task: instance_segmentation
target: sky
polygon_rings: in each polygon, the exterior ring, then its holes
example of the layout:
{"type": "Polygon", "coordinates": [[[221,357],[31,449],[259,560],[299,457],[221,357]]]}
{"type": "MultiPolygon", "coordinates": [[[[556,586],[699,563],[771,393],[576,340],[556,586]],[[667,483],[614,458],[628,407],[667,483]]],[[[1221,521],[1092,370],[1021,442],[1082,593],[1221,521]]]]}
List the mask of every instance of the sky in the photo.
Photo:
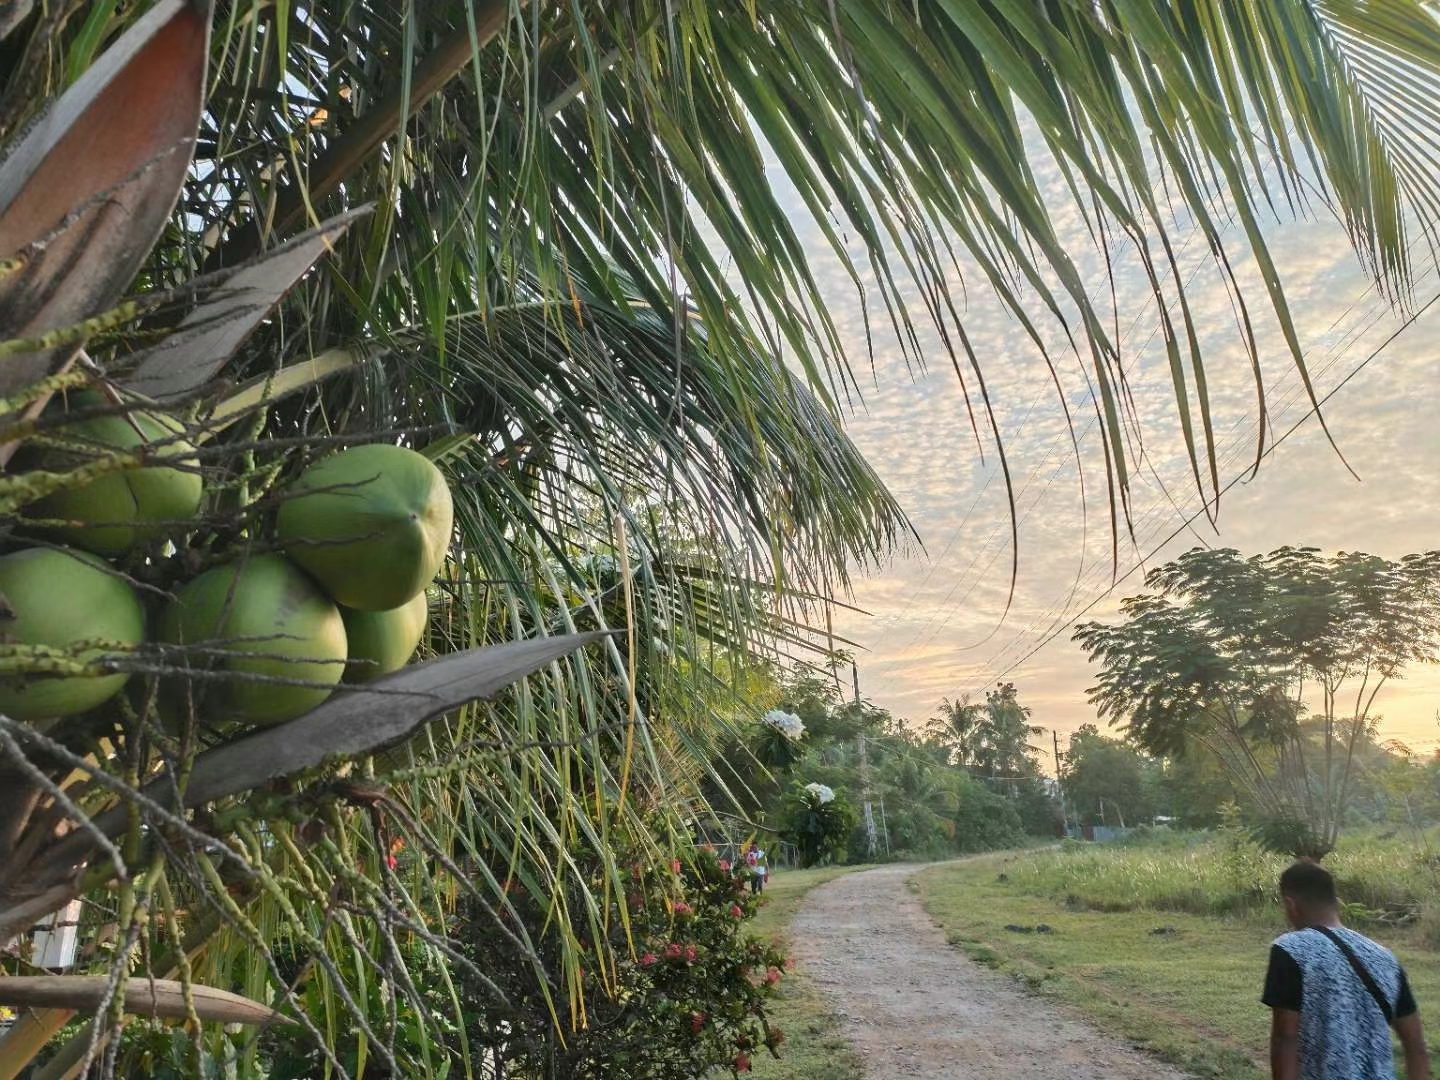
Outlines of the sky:
{"type": "MultiPolygon", "coordinates": [[[[1098,437],[1082,392],[1076,359],[1057,336],[1051,342],[1075,415],[1083,468],[1078,470],[1059,401],[1039,352],[974,274],[965,280],[963,323],[984,363],[1013,476],[1020,533],[1018,579],[1010,600],[1010,514],[992,443],[977,448],[959,381],[933,333],[922,372],[908,366],[896,342],[877,333],[873,369],[867,361],[862,313],[843,266],[798,210],[796,219],[846,340],[864,395],[846,424],[851,436],[910,515],[924,545],[854,579],[851,610],[836,615],[835,631],[855,642],[862,695],[896,715],[923,724],[944,698],[979,697],[999,679],[1014,682],[1037,723],[1058,732],[1063,753],[1067,734],[1096,718],[1085,696],[1093,674],[1067,628],[1076,618],[1113,619],[1120,598],[1136,593],[1144,570],[1197,545],[1228,546],[1249,554],[1288,544],[1395,556],[1440,546],[1440,426],[1437,422],[1439,303],[1416,314],[1440,289],[1433,271],[1420,276],[1410,312],[1399,312],[1378,298],[1334,219],[1277,222],[1267,231],[1318,395],[1335,394],[1323,411],[1339,452],[1312,417],[1279,444],[1253,480],[1244,479],[1223,495],[1215,528],[1195,516],[1200,500],[1178,432],[1171,374],[1136,258],[1117,261],[1118,325],[1145,454],[1133,482],[1132,535],[1123,534],[1115,567],[1098,437]]],[[[1222,484],[1248,474],[1258,435],[1254,383],[1228,292],[1197,239],[1182,251],[1211,386],[1222,484]]],[[[1254,264],[1236,242],[1232,251],[1260,328],[1260,359],[1270,399],[1270,439],[1289,431],[1311,408],[1266,303],[1254,264]]],[[[1440,749],[1440,665],[1410,670],[1376,699],[1382,733],[1424,753],[1440,749]]],[[[1077,219],[1060,214],[1060,223],[1090,280],[1103,270],[1077,219]]],[[[1057,174],[1041,172],[1057,207],[1065,200],[1057,174]]]]}

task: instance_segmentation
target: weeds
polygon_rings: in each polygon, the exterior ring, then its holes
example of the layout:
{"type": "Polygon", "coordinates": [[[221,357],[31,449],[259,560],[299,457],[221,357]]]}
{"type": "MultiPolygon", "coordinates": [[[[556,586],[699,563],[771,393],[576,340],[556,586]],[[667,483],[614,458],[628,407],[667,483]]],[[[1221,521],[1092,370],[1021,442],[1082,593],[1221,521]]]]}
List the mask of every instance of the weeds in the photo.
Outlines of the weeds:
{"type": "MultiPolygon", "coordinates": [[[[1276,902],[1275,883],[1287,860],[1259,849],[1244,828],[1230,821],[1213,833],[1188,833],[1157,828],[1126,843],[1100,847],[1071,842],[1027,858],[1006,869],[1011,886],[1032,895],[1058,900],[1070,909],[1109,912],[1148,910],[1215,916],[1268,913],[1276,902]]],[[[1374,832],[1344,836],[1335,853],[1326,859],[1352,920],[1359,922],[1420,922],[1435,939],[1440,939],[1440,913],[1433,899],[1440,894],[1440,873],[1429,856],[1436,838],[1374,832]]]]}

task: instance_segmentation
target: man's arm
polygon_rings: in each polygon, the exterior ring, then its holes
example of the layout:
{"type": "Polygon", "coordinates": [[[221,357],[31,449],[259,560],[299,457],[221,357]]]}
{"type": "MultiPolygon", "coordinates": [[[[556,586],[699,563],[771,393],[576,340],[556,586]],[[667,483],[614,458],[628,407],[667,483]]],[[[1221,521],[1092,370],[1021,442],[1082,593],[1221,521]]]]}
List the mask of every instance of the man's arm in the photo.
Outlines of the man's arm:
{"type": "MultiPolygon", "coordinates": [[[[1270,1042],[1271,1071],[1273,1080],[1299,1080],[1299,1037],[1300,1013],[1294,1010],[1276,1007],[1272,1009],[1272,1024],[1270,1042]]],[[[1406,1080],[1417,1080],[1412,1075],[1406,1080]]],[[[1429,1075],[1420,1074],[1427,1080],[1429,1075]]]]}
{"type": "Polygon", "coordinates": [[[1394,1027],[1402,1046],[1406,1063],[1406,1080],[1430,1080],[1431,1076],[1428,1053],[1421,1024],[1418,1013],[1414,1012],[1395,1019],[1394,1027]]]}

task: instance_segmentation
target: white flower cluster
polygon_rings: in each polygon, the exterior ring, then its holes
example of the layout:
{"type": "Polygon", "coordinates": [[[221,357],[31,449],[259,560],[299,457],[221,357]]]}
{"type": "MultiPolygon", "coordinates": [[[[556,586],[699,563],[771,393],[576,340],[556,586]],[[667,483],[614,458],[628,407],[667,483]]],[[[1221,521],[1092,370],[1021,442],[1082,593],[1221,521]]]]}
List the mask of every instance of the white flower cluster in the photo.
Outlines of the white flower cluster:
{"type": "Polygon", "coordinates": [[[834,800],[835,796],[833,789],[827,786],[816,782],[813,782],[806,785],[804,790],[815,798],[818,803],[822,805],[826,804],[834,800]]]}
{"type": "Polygon", "coordinates": [[[791,740],[799,740],[803,735],[805,730],[802,720],[795,714],[778,709],[773,709],[765,714],[762,721],[778,729],[791,740]]]}

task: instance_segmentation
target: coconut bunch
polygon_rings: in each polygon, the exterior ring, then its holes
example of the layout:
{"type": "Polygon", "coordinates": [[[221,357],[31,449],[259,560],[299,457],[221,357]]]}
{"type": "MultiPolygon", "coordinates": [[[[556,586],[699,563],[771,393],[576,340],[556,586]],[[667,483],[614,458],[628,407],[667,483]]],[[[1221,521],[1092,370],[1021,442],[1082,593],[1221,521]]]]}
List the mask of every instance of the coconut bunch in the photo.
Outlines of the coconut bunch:
{"type": "Polygon", "coordinates": [[[105,385],[56,396],[38,436],[15,456],[17,471],[43,478],[32,487],[46,493],[20,506],[16,547],[0,558],[0,589],[9,604],[0,642],[43,662],[0,677],[0,713],[36,723],[90,712],[114,698],[127,684],[126,657],[146,657],[161,675],[160,712],[171,722],[191,712],[208,727],[231,723],[269,726],[302,716],[325,700],[342,680],[362,682],[396,671],[410,660],[427,626],[426,588],[445,560],[452,529],[452,501],[443,475],[422,453],[384,442],[324,454],[228,514],[237,485],[228,481],[207,492],[206,476],[226,478],[226,447],[197,448],[208,432],[133,395],[105,385]]]}

